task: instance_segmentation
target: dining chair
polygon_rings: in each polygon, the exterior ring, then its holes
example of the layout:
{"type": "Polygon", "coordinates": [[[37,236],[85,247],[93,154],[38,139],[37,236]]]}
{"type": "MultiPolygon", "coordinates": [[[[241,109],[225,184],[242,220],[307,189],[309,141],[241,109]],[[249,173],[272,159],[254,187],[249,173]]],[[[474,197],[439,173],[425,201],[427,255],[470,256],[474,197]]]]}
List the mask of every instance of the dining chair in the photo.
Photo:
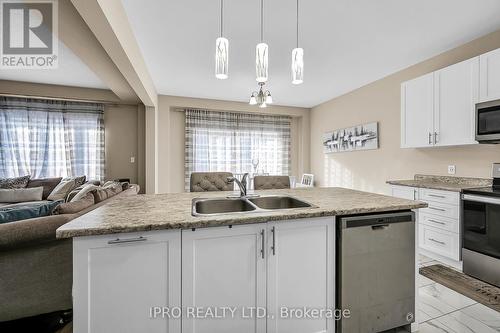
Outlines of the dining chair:
{"type": "Polygon", "coordinates": [[[229,172],[192,172],[190,178],[190,192],[197,192],[220,191],[232,191],[234,188],[234,184],[228,181],[228,178],[233,177],[233,174],[229,172]]]}

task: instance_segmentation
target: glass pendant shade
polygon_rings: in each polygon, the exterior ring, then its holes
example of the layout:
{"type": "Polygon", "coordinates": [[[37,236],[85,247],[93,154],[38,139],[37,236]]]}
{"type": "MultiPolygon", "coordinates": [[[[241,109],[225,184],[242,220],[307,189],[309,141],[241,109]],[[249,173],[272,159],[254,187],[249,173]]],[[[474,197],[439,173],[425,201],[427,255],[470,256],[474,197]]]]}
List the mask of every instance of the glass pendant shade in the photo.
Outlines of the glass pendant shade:
{"type": "Polygon", "coordinates": [[[266,82],[268,79],[268,45],[265,43],[259,43],[256,47],[256,81],[259,82],[266,82]]]}
{"type": "Polygon", "coordinates": [[[228,39],[222,37],[216,38],[215,70],[215,75],[217,79],[228,79],[228,39]]]}
{"type": "Polygon", "coordinates": [[[255,96],[252,94],[252,95],[249,102],[250,105],[255,105],[257,104],[257,100],[255,96]]]}
{"type": "Polygon", "coordinates": [[[267,96],[265,98],[265,103],[268,104],[272,104],[273,102],[271,94],[268,92],[267,91],[267,96]]]}
{"type": "Polygon", "coordinates": [[[292,84],[302,84],[303,82],[304,58],[303,60],[303,58],[304,52],[302,48],[295,48],[292,52],[292,84]]]}

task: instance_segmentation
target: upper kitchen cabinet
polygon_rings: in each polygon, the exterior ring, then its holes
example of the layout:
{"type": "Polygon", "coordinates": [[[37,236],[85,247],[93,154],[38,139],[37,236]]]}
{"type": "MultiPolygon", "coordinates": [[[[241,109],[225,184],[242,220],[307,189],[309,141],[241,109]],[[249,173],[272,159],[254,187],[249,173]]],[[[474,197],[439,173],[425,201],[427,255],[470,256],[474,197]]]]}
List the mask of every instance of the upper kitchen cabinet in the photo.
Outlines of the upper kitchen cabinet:
{"type": "Polygon", "coordinates": [[[439,146],[464,145],[476,143],[474,133],[474,113],[475,105],[478,101],[479,79],[479,56],[434,72],[434,124],[433,141],[434,145],[439,146]]]}
{"type": "Polygon", "coordinates": [[[498,49],[487,53],[480,56],[480,101],[483,102],[495,100],[500,98],[500,49],[498,49]]]}
{"type": "Polygon", "coordinates": [[[479,56],[403,83],[401,90],[401,118],[402,122],[401,135],[401,148],[415,148],[441,146],[464,145],[477,143],[474,139],[474,111],[475,105],[478,101],[479,79],[479,56]]]}
{"type": "Polygon", "coordinates": [[[403,83],[401,87],[401,147],[406,148],[425,147],[432,146],[434,96],[433,81],[433,73],[403,83]]]}

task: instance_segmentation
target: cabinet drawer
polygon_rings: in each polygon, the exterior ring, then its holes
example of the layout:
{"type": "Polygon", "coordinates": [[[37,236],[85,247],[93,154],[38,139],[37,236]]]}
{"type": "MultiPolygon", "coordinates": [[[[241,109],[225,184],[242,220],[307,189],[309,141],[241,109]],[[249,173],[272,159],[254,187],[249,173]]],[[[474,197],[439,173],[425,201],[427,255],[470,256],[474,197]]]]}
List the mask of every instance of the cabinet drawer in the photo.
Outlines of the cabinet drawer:
{"type": "Polygon", "coordinates": [[[420,212],[436,215],[453,219],[459,219],[459,207],[454,205],[444,204],[429,201],[428,203],[428,207],[426,208],[421,209],[420,212]]]}
{"type": "Polygon", "coordinates": [[[457,192],[445,191],[429,189],[420,189],[419,199],[423,201],[429,201],[453,205],[459,205],[459,193],[457,192]]]}
{"type": "Polygon", "coordinates": [[[419,227],[419,246],[422,248],[457,261],[459,260],[459,235],[455,233],[439,229],[425,225],[421,224],[419,227]]]}
{"type": "Polygon", "coordinates": [[[418,195],[418,191],[416,188],[412,187],[403,186],[393,185],[391,189],[392,196],[405,199],[412,200],[416,200],[418,195]]]}
{"type": "Polygon", "coordinates": [[[459,224],[458,219],[453,219],[444,217],[437,215],[431,214],[424,212],[419,212],[419,224],[423,224],[440,229],[453,232],[459,234],[459,224]]]}

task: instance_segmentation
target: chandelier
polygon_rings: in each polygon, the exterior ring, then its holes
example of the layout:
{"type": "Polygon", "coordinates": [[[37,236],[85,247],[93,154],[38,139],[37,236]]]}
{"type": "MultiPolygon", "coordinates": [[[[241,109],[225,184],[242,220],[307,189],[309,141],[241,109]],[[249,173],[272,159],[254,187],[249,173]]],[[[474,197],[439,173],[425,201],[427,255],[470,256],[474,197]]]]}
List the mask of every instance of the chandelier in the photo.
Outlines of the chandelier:
{"type": "Polygon", "coordinates": [[[249,104],[252,105],[259,105],[260,108],[264,108],[267,107],[267,104],[272,104],[272,98],[271,94],[269,90],[263,91],[263,87],[265,84],[265,82],[260,82],[258,83],[260,87],[260,88],[258,92],[254,91],[251,95],[249,104]]]}

